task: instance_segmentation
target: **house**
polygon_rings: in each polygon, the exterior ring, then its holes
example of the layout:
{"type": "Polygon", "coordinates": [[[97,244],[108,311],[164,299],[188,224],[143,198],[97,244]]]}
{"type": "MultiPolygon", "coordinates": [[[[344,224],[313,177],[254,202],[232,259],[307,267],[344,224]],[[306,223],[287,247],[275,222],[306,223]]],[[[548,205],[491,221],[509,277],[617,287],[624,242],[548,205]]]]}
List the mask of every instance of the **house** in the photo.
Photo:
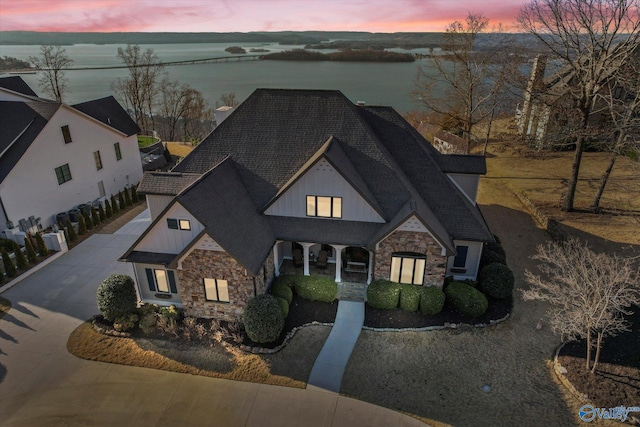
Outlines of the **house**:
{"type": "Polygon", "coordinates": [[[133,263],[139,294],[142,301],[182,307],[186,315],[234,320],[240,317],[249,298],[266,291],[271,281],[297,252],[301,254],[301,274],[310,275],[310,266],[323,250],[328,257],[329,270],[340,283],[346,270],[361,271],[362,282],[383,279],[423,286],[442,286],[445,276],[475,280],[484,243],[494,239],[476,204],[479,177],[487,172],[484,157],[441,154],[392,108],[354,105],[340,91],[258,89],[170,172],[146,172],[138,191],[146,196],[153,222],[120,260],[133,263]]]}
{"type": "Polygon", "coordinates": [[[35,93],[19,76],[0,78],[0,231],[25,226],[35,226],[34,221],[38,222],[38,227],[46,228],[56,223],[56,214],[66,212],[80,204],[110,196],[131,185],[137,184],[142,179],[142,169],[137,142],[138,127],[113,97],[108,97],[73,105],[68,105],[37,97],[35,93]]]}

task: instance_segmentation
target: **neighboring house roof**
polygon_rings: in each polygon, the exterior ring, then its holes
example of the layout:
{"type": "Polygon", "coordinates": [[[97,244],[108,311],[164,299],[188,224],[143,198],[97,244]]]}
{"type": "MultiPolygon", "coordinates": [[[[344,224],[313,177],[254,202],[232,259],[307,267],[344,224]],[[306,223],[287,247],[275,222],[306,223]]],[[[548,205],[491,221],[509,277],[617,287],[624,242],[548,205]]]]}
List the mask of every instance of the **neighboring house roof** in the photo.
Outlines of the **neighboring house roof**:
{"type": "Polygon", "coordinates": [[[131,118],[113,96],[97,99],[73,105],[72,108],[82,112],[111,127],[118,130],[128,136],[136,134],[140,132],[140,128],[131,118]]]}
{"type": "Polygon", "coordinates": [[[139,194],[154,195],[161,195],[174,196],[178,194],[184,189],[201,177],[201,174],[195,174],[171,172],[145,172],[137,190],[139,194]]]}
{"type": "Polygon", "coordinates": [[[467,152],[467,147],[473,144],[474,141],[468,142],[463,138],[449,132],[444,131],[440,131],[435,134],[434,139],[433,145],[438,148],[439,151],[445,154],[462,154],[467,152]]]}
{"type": "Polygon", "coordinates": [[[11,91],[30,96],[37,97],[37,95],[27,84],[20,76],[9,76],[0,78],[0,87],[11,90],[11,91]]]}
{"type": "Polygon", "coordinates": [[[15,166],[51,118],[62,104],[46,102],[32,102],[0,101],[0,183],[4,180],[15,166]]]}
{"type": "MultiPolygon", "coordinates": [[[[493,241],[492,236],[478,208],[451,182],[446,172],[477,174],[486,173],[485,159],[443,156],[392,108],[356,106],[339,91],[258,89],[168,174],[146,174],[141,191],[151,194],[171,194],[183,185],[188,185],[166,209],[177,201],[205,226],[206,233],[255,275],[277,239],[333,244],[372,246],[412,216],[416,216],[450,254],[455,252],[454,239],[464,240],[493,241]],[[335,169],[387,222],[380,223],[318,218],[273,216],[261,214],[320,159],[326,159],[335,169]],[[186,181],[196,175],[203,175],[189,185],[186,181]],[[161,185],[167,185],[171,188],[161,193],[161,185]]],[[[122,258],[131,262],[137,242],[122,258]]],[[[153,229],[152,224],[140,239],[153,229]]]]}

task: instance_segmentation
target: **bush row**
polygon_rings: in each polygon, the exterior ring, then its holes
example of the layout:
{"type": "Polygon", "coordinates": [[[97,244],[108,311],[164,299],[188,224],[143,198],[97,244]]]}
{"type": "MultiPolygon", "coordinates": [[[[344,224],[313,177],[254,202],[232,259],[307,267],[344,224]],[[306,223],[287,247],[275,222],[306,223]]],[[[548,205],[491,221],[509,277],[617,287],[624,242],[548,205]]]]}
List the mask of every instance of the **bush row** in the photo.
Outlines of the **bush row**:
{"type": "Polygon", "coordinates": [[[424,315],[433,315],[438,313],[442,310],[445,300],[444,293],[436,287],[411,285],[409,284],[401,284],[385,280],[376,280],[369,285],[367,291],[367,304],[376,309],[394,309],[398,307],[406,311],[414,312],[419,309],[424,315]]]}

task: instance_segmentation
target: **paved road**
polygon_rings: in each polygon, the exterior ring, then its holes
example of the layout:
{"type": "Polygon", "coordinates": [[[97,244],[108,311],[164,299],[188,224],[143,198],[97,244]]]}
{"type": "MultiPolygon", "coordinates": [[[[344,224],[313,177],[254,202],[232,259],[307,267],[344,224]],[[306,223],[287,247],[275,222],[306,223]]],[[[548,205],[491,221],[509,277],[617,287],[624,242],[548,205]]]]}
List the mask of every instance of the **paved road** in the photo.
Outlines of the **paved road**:
{"type": "Polygon", "coordinates": [[[324,391],[298,389],[232,381],[82,360],[68,353],[66,349],[67,338],[76,327],[96,313],[95,292],[101,280],[113,273],[133,274],[130,265],[115,261],[130,245],[149,221],[140,216],[114,234],[93,236],[52,263],[2,294],[13,303],[13,307],[0,321],[0,425],[5,426],[146,426],[155,425],[226,426],[420,426],[419,421],[390,410],[324,391]]]}

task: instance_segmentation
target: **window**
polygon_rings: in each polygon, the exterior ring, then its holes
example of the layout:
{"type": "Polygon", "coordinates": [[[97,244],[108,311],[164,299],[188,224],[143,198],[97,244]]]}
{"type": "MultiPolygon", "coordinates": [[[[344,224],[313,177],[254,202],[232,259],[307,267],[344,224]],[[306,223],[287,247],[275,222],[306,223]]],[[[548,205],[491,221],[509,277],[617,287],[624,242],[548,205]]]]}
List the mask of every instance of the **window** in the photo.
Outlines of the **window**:
{"type": "Polygon", "coordinates": [[[174,271],[171,270],[155,269],[146,268],[146,272],[149,289],[152,292],[177,294],[177,289],[174,271]]]}
{"type": "Polygon", "coordinates": [[[122,159],[122,155],[119,142],[118,142],[114,144],[114,148],[116,157],[117,162],[118,161],[122,159]]]}
{"type": "Polygon", "coordinates": [[[167,218],[167,225],[169,229],[184,230],[188,231],[191,230],[190,224],[190,220],[186,219],[167,218]]]}
{"type": "Polygon", "coordinates": [[[71,143],[72,141],[71,135],[70,134],[70,130],[68,125],[65,125],[61,127],[61,129],[63,136],[65,144],[71,143]]]}
{"type": "Polygon", "coordinates": [[[72,179],[68,163],[61,166],[56,168],[55,167],[56,178],[57,176],[58,184],[60,185],[72,179]]]}
{"type": "Polygon", "coordinates": [[[468,246],[456,246],[457,255],[456,255],[454,259],[453,266],[455,268],[464,268],[466,264],[467,255],[468,251],[468,246]]]}
{"type": "Polygon", "coordinates": [[[206,300],[211,301],[226,302],[230,302],[229,297],[228,284],[227,280],[205,278],[204,280],[205,296],[206,300]]]}
{"type": "Polygon", "coordinates": [[[95,162],[96,168],[98,170],[102,169],[103,167],[101,159],[100,153],[101,152],[97,151],[93,153],[93,154],[95,162]]]}
{"type": "Polygon", "coordinates": [[[307,202],[307,216],[323,217],[328,218],[342,218],[342,197],[314,196],[307,196],[306,200],[307,202]]]}
{"type": "Polygon", "coordinates": [[[394,253],[392,256],[390,280],[395,282],[402,283],[419,285],[423,285],[423,280],[426,262],[426,256],[420,254],[407,252],[405,253],[394,253]]]}

